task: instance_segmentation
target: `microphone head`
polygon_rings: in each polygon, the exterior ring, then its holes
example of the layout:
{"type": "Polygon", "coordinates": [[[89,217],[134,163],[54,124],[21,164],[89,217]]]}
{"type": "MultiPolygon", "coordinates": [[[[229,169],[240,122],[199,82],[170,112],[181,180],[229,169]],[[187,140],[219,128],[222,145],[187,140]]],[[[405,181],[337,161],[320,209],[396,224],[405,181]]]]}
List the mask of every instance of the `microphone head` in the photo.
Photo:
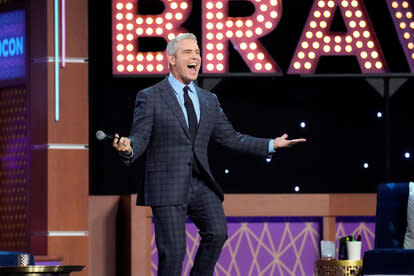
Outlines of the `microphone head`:
{"type": "Polygon", "coordinates": [[[98,130],[96,133],[96,137],[97,139],[102,141],[103,140],[108,136],[101,130],[98,130]]]}

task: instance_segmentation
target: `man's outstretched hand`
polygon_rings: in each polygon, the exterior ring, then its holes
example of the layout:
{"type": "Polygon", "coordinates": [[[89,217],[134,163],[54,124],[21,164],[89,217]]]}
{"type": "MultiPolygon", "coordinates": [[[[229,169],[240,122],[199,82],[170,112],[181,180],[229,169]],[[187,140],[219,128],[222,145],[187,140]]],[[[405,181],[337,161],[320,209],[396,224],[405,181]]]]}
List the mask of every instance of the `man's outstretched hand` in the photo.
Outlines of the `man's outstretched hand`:
{"type": "Polygon", "coordinates": [[[298,143],[306,142],[306,139],[302,138],[297,139],[287,140],[288,136],[289,135],[285,134],[280,137],[278,137],[274,139],[273,148],[275,150],[281,148],[288,148],[298,143]]]}
{"type": "Polygon", "coordinates": [[[115,139],[113,140],[113,144],[112,144],[115,149],[121,152],[126,155],[131,155],[132,151],[131,142],[130,144],[130,139],[126,137],[119,137],[119,135],[118,134],[115,134],[115,139]]]}

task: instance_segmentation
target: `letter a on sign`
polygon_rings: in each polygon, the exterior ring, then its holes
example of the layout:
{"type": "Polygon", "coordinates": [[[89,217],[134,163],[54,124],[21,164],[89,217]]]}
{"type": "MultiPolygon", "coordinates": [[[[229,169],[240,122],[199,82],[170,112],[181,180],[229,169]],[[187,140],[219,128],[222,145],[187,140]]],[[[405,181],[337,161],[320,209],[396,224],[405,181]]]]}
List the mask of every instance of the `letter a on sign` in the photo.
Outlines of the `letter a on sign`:
{"type": "Polygon", "coordinates": [[[370,20],[361,0],[315,0],[289,68],[288,73],[293,74],[297,73],[304,74],[314,73],[321,56],[356,56],[362,72],[365,73],[383,73],[388,71],[386,63],[380,46],[370,20]],[[333,20],[334,14],[338,7],[341,15],[346,26],[347,32],[334,33],[329,31],[333,20]]]}

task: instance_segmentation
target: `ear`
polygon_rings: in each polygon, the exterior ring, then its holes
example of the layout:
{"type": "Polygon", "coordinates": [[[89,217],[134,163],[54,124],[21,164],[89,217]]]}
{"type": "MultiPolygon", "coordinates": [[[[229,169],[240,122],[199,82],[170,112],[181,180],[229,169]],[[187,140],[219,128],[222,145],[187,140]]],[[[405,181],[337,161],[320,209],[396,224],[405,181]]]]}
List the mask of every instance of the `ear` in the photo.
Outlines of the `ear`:
{"type": "Polygon", "coordinates": [[[167,56],[168,62],[171,66],[175,66],[176,57],[173,55],[169,55],[167,56]]]}

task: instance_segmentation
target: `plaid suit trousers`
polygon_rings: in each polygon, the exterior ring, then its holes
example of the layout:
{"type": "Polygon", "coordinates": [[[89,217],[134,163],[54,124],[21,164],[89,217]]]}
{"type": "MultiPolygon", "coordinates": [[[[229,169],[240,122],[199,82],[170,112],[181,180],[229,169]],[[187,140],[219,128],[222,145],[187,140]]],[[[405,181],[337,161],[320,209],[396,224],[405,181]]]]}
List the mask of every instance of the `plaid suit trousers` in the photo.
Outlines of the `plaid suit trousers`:
{"type": "Polygon", "coordinates": [[[186,251],[186,244],[185,221],[187,216],[192,220],[199,230],[199,234],[201,238],[200,244],[195,258],[193,267],[190,275],[207,276],[213,275],[215,264],[220,255],[222,248],[227,237],[227,228],[226,219],[221,202],[217,196],[206,184],[202,177],[193,171],[188,202],[184,204],[169,206],[152,207],[155,229],[155,237],[158,253],[158,276],[180,276],[186,251]]]}

